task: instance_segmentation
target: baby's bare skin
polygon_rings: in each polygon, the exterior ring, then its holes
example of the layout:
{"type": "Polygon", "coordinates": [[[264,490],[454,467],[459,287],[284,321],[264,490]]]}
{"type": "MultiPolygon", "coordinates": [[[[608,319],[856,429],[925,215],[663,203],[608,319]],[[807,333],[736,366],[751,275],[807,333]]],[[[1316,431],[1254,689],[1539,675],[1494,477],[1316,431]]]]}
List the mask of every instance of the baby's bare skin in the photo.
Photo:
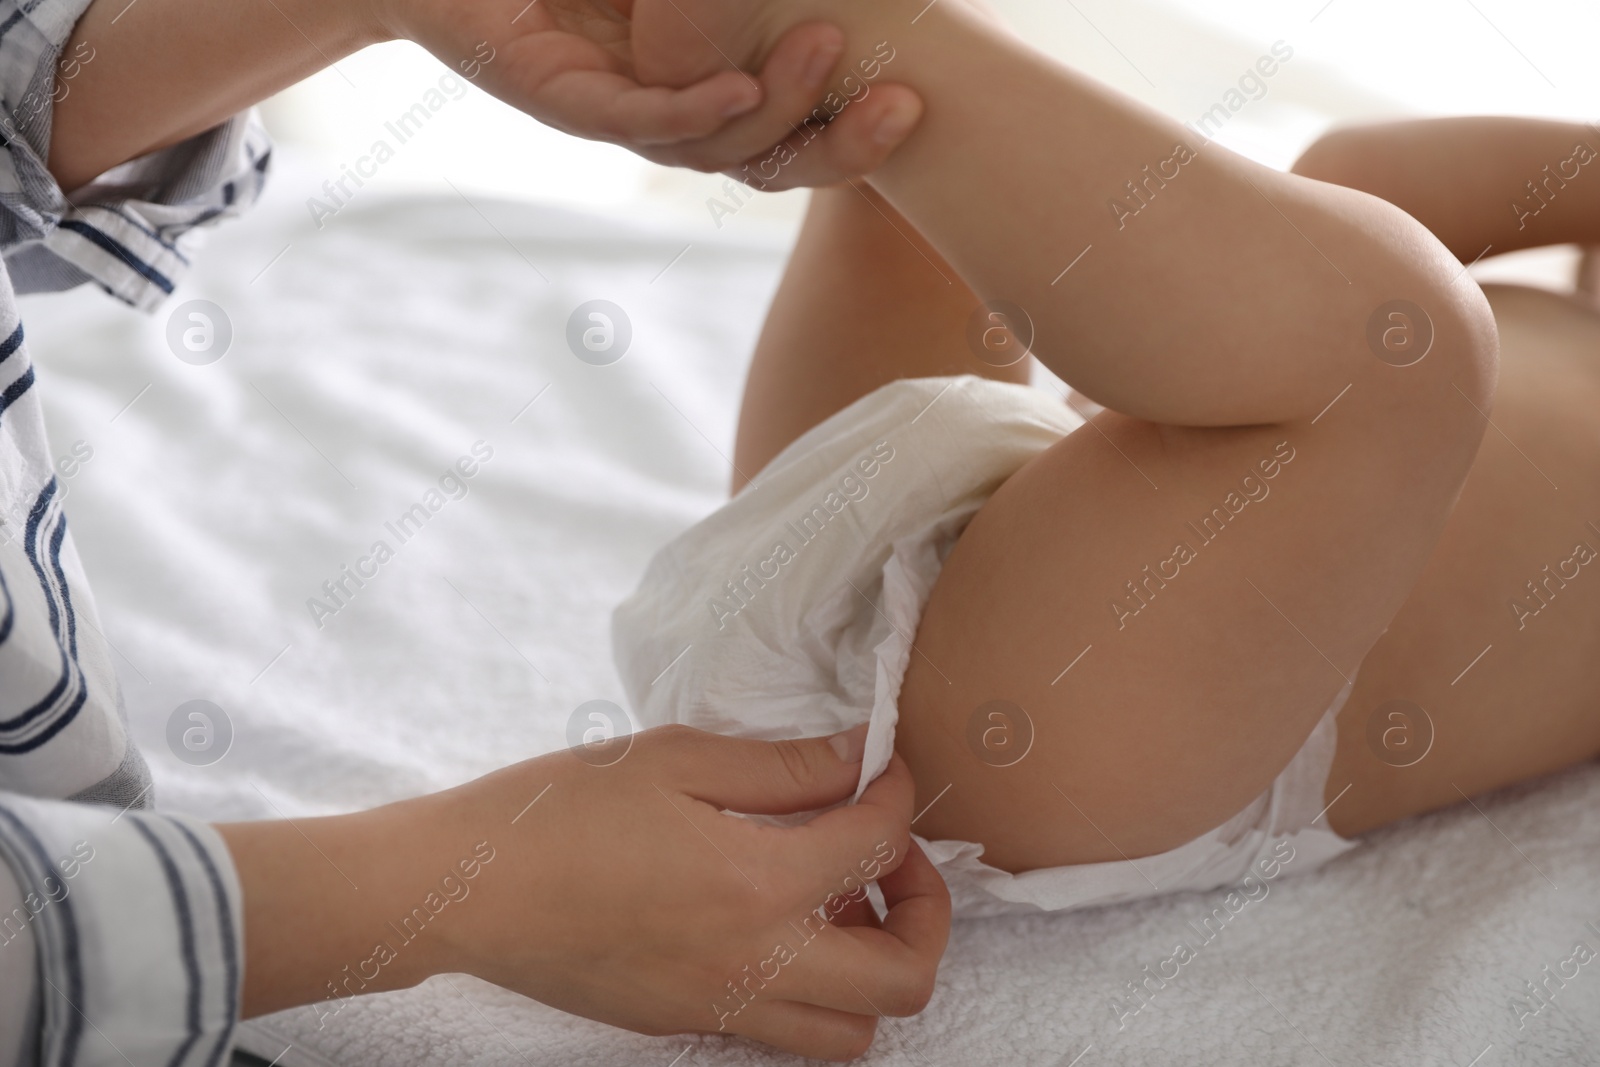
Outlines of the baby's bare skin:
{"type": "MultiPolygon", "coordinates": [[[[1600,447],[1600,314],[1584,299],[1522,287],[1488,286],[1503,342],[1500,384],[1490,430],[1433,555],[1401,611],[1360,666],[1350,698],[1338,718],[1338,748],[1324,793],[1327,826],[1346,837],[1600,756],[1600,447]]],[[[1112,818],[1086,801],[1076,785],[1093,770],[1076,766],[1054,724],[1034,711],[1034,751],[1015,768],[980,766],[960,734],[926,718],[913,690],[901,703],[900,749],[919,776],[918,810],[954,785],[915,825],[927,837],[989,835],[987,862],[1015,871],[1065,862],[1099,862],[1154,854],[1173,842],[1142,846],[1132,830],[1108,829],[1112,818]],[[1064,849],[1051,831],[1065,821],[1087,831],[1064,849]],[[1066,792],[1057,811],[1039,803],[1040,787],[1066,792]]],[[[1131,735],[1122,765],[1133,778],[1128,803],[1149,798],[1144,826],[1163,826],[1177,775],[1140,777],[1147,743],[1131,735]]],[[[1203,778],[1227,779],[1234,764],[1226,750],[1256,751],[1260,739],[1211,731],[1193,766],[1203,778]]],[[[1205,613],[1190,611],[1172,630],[1208,625],[1205,613]]],[[[1118,707],[1104,705],[1104,730],[1117,730],[1118,707]]],[[[923,683],[936,692],[935,672],[924,666],[923,683]]]]}
{"type": "MultiPolygon", "coordinates": [[[[1595,756],[1600,747],[1600,668],[1593,653],[1600,637],[1600,582],[1587,565],[1543,607],[1528,596],[1527,581],[1546,578],[1545,566],[1571,568],[1578,542],[1600,551],[1600,470],[1600,317],[1584,299],[1502,286],[1488,289],[1504,346],[1501,381],[1488,434],[1440,539],[1399,613],[1360,665],[1351,697],[1339,720],[1339,746],[1325,795],[1331,828],[1348,835],[1595,756]],[[1390,719],[1394,699],[1425,708],[1434,738],[1421,760],[1403,746],[1421,744],[1421,718],[1390,719]],[[1518,593],[1537,614],[1521,617],[1509,606],[1518,593]]],[[[905,238],[906,220],[887,221],[888,205],[848,191],[820,193],[757,353],[740,430],[738,467],[753,472],[797,434],[872,389],[900,377],[966,373],[1016,380],[1017,367],[997,369],[975,360],[962,335],[978,298],[948,286],[929,261],[954,274],[930,245],[905,238]]],[[[984,840],[989,861],[1012,870],[1151,854],[1177,841],[1140,842],[1118,830],[1112,845],[1064,801],[1048,807],[1052,780],[1073,789],[1069,746],[1045,723],[1028,764],[1000,771],[977,766],[958,729],[931,720],[908,678],[899,744],[919,779],[918,811],[938,799],[916,825],[919,834],[984,840]],[[1070,817],[1083,832],[1074,842],[1050,841],[1050,833],[1070,817]],[[1032,793],[1019,771],[1046,768],[1032,793]]],[[[1151,739],[1134,731],[1120,766],[1132,780],[1130,795],[1154,804],[1142,825],[1159,827],[1174,810],[1172,775],[1139,776],[1151,739]]],[[[1577,188],[1543,217],[1555,228],[1529,239],[1551,243],[1593,229],[1577,188]]],[[[1230,777],[1229,743],[1242,755],[1260,750],[1261,737],[1248,733],[1193,753],[1197,775],[1214,780],[1230,777]]],[[[1459,202],[1431,206],[1496,226],[1502,205],[1476,186],[1462,190],[1459,202]]],[[[1514,131],[1539,156],[1576,130],[1514,131]]],[[[1205,611],[1181,612],[1174,635],[1209,622],[1205,611]]],[[[1496,155],[1490,136],[1503,127],[1496,119],[1483,130],[1484,152],[1496,155]]],[[[937,673],[913,663],[926,677],[924,693],[939,693],[937,673]]],[[[1471,225],[1457,225],[1454,244],[1476,241],[1471,225]]],[[[1060,670],[1089,642],[1061,649],[1060,670]]],[[[1120,709],[1107,704],[1104,729],[1115,729],[1120,709]]],[[[1406,508],[1395,506],[1388,521],[1405,522],[1406,508]]],[[[1003,632],[1012,620],[994,616],[990,626],[1003,632]]],[[[1450,192],[1427,186],[1436,202],[1450,192]]]]}
{"type": "Polygon", "coordinates": [[[1596,756],[1600,747],[1600,557],[1580,564],[1586,554],[1600,553],[1600,316],[1587,301],[1534,289],[1488,286],[1502,338],[1502,375],[1491,429],[1432,558],[1403,609],[1363,664],[1350,700],[1339,717],[1339,747],[1326,792],[1331,826],[1346,836],[1596,756]],[[1426,719],[1390,701],[1398,699],[1426,710],[1426,719]],[[1368,735],[1374,716],[1383,724],[1368,735]]]}

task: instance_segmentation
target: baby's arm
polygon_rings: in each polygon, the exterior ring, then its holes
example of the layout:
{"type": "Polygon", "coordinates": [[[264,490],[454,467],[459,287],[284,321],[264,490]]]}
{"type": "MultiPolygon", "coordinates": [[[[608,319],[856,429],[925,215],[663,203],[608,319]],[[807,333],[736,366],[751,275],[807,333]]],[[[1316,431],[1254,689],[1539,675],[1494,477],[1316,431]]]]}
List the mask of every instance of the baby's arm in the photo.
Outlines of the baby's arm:
{"type": "Polygon", "coordinates": [[[1578,123],[1495,117],[1464,117],[1391,122],[1337,129],[1315,142],[1294,166],[1295,173],[1368,192],[1402,208],[1431,230],[1462,262],[1536,246],[1565,243],[1600,244],[1600,128],[1578,123]]]}
{"type": "MultiPolygon", "coordinates": [[[[425,46],[456,72],[543,122],[576,135],[620,144],[660,163],[710,170],[730,168],[781,139],[812,106],[842,44],[837,29],[815,22],[795,27],[765,61],[759,81],[728,65],[677,89],[641,87],[632,75],[633,25],[600,0],[249,0],[223,4],[193,0],[93,0],[61,54],[68,60],[57,73],[48,165],[61,187],[71,191],[126,160],[178,143],[369,44],[405,37],[425,46]]],[[[870,169],[894,147],[871,140],[870,131],[846,130],[830,144],[829,158],[840,170],[817,169],[808,178],[822,183],[870,169]]]]}

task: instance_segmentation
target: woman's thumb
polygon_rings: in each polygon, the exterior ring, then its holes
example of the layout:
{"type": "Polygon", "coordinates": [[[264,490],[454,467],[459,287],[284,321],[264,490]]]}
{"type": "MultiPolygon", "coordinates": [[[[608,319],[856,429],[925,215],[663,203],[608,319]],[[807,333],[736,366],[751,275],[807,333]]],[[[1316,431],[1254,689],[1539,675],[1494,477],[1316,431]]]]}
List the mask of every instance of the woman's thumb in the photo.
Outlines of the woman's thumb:
{"type": "Polygon", "coordinates": [[[868,725],[863,724],[832,736],[772,741],[734,738],[690,730],[681,731],[666,739],[660,756],[670,769],[668,776],[684,793],[716,806],[748,814],[787,814],[824,808],[851,797],[859,781],[868,725]]]}

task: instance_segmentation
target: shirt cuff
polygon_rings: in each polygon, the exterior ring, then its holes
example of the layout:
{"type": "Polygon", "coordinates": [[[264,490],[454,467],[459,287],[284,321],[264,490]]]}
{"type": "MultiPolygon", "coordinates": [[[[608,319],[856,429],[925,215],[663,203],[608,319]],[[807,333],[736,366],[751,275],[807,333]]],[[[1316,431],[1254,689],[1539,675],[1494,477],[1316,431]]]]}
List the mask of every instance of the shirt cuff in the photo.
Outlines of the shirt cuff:
{"type": "Polygon", "coordinates": [[[92,42],[83,42],[66,56],[61,51],[90,0],[0,0],[0,250],[17,293],[61,290],[92,280],[121,301],[149,311],[171,293],[188,266],[201,226],[241,213],[259,197],[270,162],[270,142],[253,109],[186,141],[119,166],[67,197],[47,168],[53,103],[72,91],[72,73],[94,62],[92,42]]]}
{"type": "Polygon", "coordinates": [[[237,1022],[243,967],[239,886],[231,859],[220,837],[207,825],[188,818],[0,794],[0,864],[7,864],[21,892],[21,912],[0,917],[0,938],[13,937],[20,922],[33,941],[36,958],[33,987],[0,989],[0,998],[30,1000],[35,1033],[24,1036],[23,1048],[35,1048],[39,1067],[131,1062],[196,1067],[226,1062],[237,1022]]]}

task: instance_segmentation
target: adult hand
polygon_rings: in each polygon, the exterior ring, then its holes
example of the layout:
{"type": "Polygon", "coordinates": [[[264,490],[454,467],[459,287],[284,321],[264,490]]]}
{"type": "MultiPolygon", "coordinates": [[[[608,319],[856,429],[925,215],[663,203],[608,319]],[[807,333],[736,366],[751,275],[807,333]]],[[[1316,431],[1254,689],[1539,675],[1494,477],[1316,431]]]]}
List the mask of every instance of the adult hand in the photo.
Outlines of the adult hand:
{"type": "MultiPolygon", "coordinates": [[[[911,1015],[926,1005],[948,934],[951,904],[941,878],[908,837],[914,784],[898,756],[856,805],[837,808],[793,829],[764,825],[729,812],[776,814],[817,809],[849,797],[859,777],[861,732],[843,759],[825,738],[766,743],[671,726],[645,732],[602,754],[559,752],[519,764],[455,789],[353,816],[221,827],[245,886],[247,1014],[412,984],[438,972],[464,971],[569,1012],[643,1033],[719,1032],[744,1035],[806,1056],[848,1060],[869,1047],[879,1015],[911,1015]],[[884,919],[850,898],[876,877],[889,907],[884,919]]],[[[336,1025],[342,999],[314,1004],[324,1025],[336,1025]]]]}
{"type": "Polygon", "coordinates": [[[740,1034],[801,1054],[838,1060],[861,1054],[871,1042],[878,1014],[911,1015],[927,1003],[948,932],[949,901],[941,879],[908,838],[914,784],[899,760],[854,805],[836,809],[799,828],[777,828],[727,814],[725,810],[777,814],[822,807],[851,795],[859,774],[859,760],[842,760],[823,738],[765,744],[671,727],[643,734],[617,765],[594,768],[569,752],[491,776],[462,795],[459,819],[473,827],[511,819],[539,789],[550,788],[506,836],[503,867],[482,880],[486,906],[461,913],[461,925],[449,931],[480,976],[574,1013],[648,1034],[715,1030],[740,1034]],[[833,926],[812,913],[835,914],[873,878],[879,878],[890,909],[880,926],[833,926]]]}
{"type": "MultiPolygon", "coordinates": [[[[413,39],[487,91],[545,123],[581,137],[615,143],[663,165],[734,173],[792,135],[817,106],[843,50],[843,34],[828,24],[810,22],[789,27],[760,58],[759,77],[747,74],[724,56],[685,82],[640,84],[635,56],[659,51],[659,43],[639,36],[634,0],[618,0],[617,9],[602,0],[389,0],[379,14],[388,34],[413,39]]],[[[908,136],[920,114],[920,101],[900,87],[826,132],[803,162],[763,187],[773,189],[834,183],[873,170],[908,136]]],[[[659,37],[674,44],[687,32],[699,48],[716,49],[681,17],[659,37]]],[[[652,34],[666,16],[640,3],[652,34]]]]}

